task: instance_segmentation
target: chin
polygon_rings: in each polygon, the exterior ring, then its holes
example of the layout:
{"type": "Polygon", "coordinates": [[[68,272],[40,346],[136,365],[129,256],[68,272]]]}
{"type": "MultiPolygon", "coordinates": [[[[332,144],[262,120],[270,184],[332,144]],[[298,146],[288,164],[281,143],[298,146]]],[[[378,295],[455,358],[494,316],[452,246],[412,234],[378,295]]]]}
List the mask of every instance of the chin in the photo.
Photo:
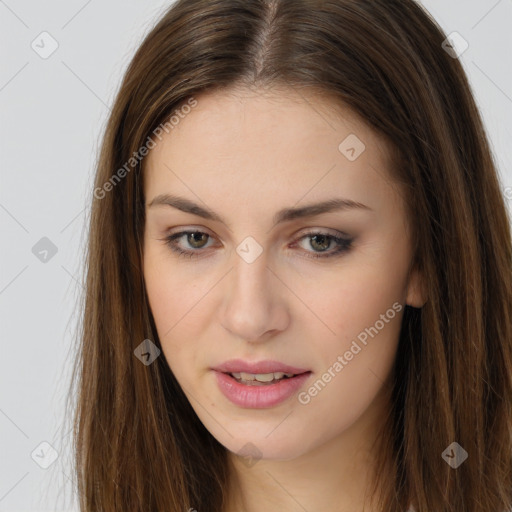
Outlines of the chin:
{"type": "Polygon", "coordinates": [[[289,438],[289,436],[281,437],[276,437],[271,440],[264,435],[260,437],[251,436],[246,434],[243,434],[238,437],[234,434],[233,438],[219,440],[223,446],[235,456],[236,456],[245,464],[250,467],[260,460],[268,460],[281,461],[292,460],[304,454],[310,448],[304,443],[304,439],[289,438]]]}

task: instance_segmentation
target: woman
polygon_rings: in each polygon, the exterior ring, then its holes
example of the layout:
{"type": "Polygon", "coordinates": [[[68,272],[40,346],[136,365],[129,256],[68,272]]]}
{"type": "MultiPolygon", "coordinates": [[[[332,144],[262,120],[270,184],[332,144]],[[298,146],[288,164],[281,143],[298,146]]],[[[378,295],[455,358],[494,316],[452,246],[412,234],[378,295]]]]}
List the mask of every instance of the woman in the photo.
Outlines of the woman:
{"type": "Polygon", "coordinates": [[[466,76],[445,34],[421,7],[409,0],[207,0],[180,0],[171,7],[144,40],[128,68],[108,122],[97,171],[90,228],[85,301],[76,371],[79,396],[75,425],[77,472],[82,511],[154,510],[231,512],[263,510],[504,512],[512,508],[512,290],[510,225],[490,149],[466,76]]]}

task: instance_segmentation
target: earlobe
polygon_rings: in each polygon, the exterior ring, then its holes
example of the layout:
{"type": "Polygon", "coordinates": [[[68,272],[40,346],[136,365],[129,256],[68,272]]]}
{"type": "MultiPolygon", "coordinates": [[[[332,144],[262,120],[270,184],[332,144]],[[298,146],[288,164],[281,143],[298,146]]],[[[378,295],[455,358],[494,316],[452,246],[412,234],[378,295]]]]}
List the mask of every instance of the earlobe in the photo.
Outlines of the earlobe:
{"type": "Polygon", "coordinates": [[[427,301],[427,296],[425,282],[423,276],[417,269],[413,269],[410,274],[407,290],[406,301],[406,305],[408,305],[417,308],[422,308],[427,301]]]}

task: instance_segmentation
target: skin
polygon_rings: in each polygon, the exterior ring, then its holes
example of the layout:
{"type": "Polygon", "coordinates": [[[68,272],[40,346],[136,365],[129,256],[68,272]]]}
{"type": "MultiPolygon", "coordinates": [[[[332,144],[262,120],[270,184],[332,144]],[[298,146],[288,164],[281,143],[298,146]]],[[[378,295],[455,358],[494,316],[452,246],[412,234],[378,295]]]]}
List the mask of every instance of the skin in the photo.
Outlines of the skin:
{"type": "Polygon", "coordinates": [[[420,308],[425,301],[419,274],[409,271],[412,255],[408,224],[400,191],[390,180],[390,162],[387,143],[351,111],[315,94],[295,91],[231,89],[197,96],[198,105],[152,149],[145,162],[144,189],[147,208],[144,241],[144,274],[148,297],[165,358],[201,421],[216,439],[228,449],[231,472],[229,499],[225,511],[358,511],[369,504],[365,494],[373,464],[372,445],[389,403],[389,385],[405,303],[420,308]],[[373,326],[396,302],[402,307],[363,347],[308,404],[300,403],[296,395],[274,407],[262,409],[242,408],[231,403],[219,390],[212,367],[234,357],[254,361],[273,359],[313,371],[302,390],[308,390],[367,327],[373,326]],[[282,208],[303,206],[333,198],[345,198],[362,203],[371,209],[347,209],[289,221],[273,227],[273,215],[282,208]],[[228,225],[163,205],[148,206],[154,197],[163,193],[179,195],[219,213],[228,225]],[[348,250],[330,258],[313,259],[314,254],[334,252],[337,244],[303,236],[314,232],[348,235],[353,241],[348,250]],[[194,228],[211,236],[195,239],[185,236],[175,242],[184,250],[197,251],[196,258],[179,257],[165,242],[165,236],[194,228]],[[352,162],[337,147],[349,134],[356,134],[367,148],[352,162]],[[250,265],[236,251],[237,246],[250,235],[264,250],[250,265]],[[238,454],[247,442],[256,447],[262,456],[251,463],[238,454]]]}

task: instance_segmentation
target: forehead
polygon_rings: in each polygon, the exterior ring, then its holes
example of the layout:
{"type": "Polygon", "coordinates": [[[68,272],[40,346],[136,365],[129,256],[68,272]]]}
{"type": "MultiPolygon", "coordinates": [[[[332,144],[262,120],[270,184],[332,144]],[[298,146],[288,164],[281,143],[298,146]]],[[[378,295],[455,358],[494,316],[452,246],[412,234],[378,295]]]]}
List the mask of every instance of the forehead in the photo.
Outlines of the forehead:
{"type": "MultiPolygon", "coordinates": [[[[237,140],[247,148],[264,144],[269,151],[281,148],[284,142],[299,152],[304,143],[314,146],[323,139],[326,145],[335,142],[345,134],[354,133],[373,147],[379,145],[381,151],[386,152],[384,141],[352,110],[333,98],[309,88],[300,90],[288,89],[255,89],[232,88],[203,93],[195,97],[197,104],[185,114],[181,113],[178,118],[174,117],[177,122],[172,129],[172,136],[164,137],[170,145],[183,143],[201,145],[208,144],[216,149],[216,153],[237,140]]],[[[180,111],[185,101],[175,111],[180,111]]]]}
{"type": "Polygon", "coordinates": [[[335,100],[314,93],[290,89],[263,90],[230,89],[206,93],[196,96],[197,105],[179,117],[179,122],[167,133],[163,132],[161,140],[155,139],[156,144],[145,160],[144,185],[147,195],[170,191],[174,187],[194,192],[216,189],[236,193],[242,197],[273,196],[277,193],[287,202],[293,204],[306,194],[308,200],[321,199],[334,190],[356,194],[365,189],[373,189],[376,196],[383,190],[390,164],[388,148],[384,140],[358,116],[335,100]],[[343,153],[355,148],[357,158],[353,160],[353,153],[343,153]]]}

